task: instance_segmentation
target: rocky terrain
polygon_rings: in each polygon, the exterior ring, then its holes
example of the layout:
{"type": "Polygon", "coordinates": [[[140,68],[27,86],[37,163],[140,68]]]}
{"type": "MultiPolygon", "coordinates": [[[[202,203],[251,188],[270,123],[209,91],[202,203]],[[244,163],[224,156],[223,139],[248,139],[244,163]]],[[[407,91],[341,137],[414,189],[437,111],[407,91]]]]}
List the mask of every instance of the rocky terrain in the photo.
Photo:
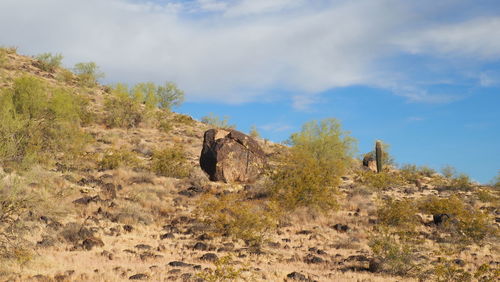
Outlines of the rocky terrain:
{"type": "MultiPolygon", "coordinates": [[[[62,87],[88,100],[87,108],[94,118],[85,124],[81,123],[81,130],[90,137],[76,160],[68,161],[56,155],[52,161],[32,163],[28,168],[21,168],[6,162],[0,163],[1,194],[0,281],[112,281],[135,280],[168,281],[450,281],[498,281],[500,258],[499,232],[499,187],[474,184],[454,176],[446,176],[420,168],[389,169],[383,174],[376,174],[356,159],[341,177],[337,193],[338,209],[322,213],[301,207],[280,215],[273,223],[255,231],[251,225],[266,221],[258,213],[241,224],[236,219],[234,227],[246,234],[240,237],[218,231],[217,219],[210,215],[227,212],[238,220],[238,210],[262,204],[271,197],[266,190],[269,172],[274,169],[279,156],[285,154],[289,147],[245,135],[232,137],[235,145],[207,144],[222,139],[214,136],[205,145],[226,154],[239,150],[236,156],[227,157],[224,169],[209,177],[200,167],[200,157],[204,149],[204,135],[212,126],[169,111],[161,111],[161,119],[144,118],[135,126],[113,127],[102,121],[107,115],[106,100],[112,92],[109,87],[97,85],[91,87],[78,85],[78,76],[69,75],[61,68],[51,71],[42,70],[38,61],[4,48],[3,62],[0,66],[0,89],[12,89],[20,76],[31,75],[54,87],[62,87]],[[183,151],[184,159],[173,173],[163,173],[156,157],[165,147],[183,151]],[[441,214],[425,208],[435,199],[460,200],[463,210],[441,214]],[[234,195],[238,200],[228,202],[237,206],[210,210],[205,203],[234,195]],[[242,161],[258,164],[258,170],[242,173],[248,164],[240,166],[242,161]],[[256,156],[245,157],[247,150],[256,156]],[[411,240],[401,240],[410,233],[411,240]],[[473,218],[472,224],[463,218],[473,218]]],[[[178,165],[167,161],[167,169],[178,165]]],[[[226,128],[222,138],[232,131],[226,128]]]]}

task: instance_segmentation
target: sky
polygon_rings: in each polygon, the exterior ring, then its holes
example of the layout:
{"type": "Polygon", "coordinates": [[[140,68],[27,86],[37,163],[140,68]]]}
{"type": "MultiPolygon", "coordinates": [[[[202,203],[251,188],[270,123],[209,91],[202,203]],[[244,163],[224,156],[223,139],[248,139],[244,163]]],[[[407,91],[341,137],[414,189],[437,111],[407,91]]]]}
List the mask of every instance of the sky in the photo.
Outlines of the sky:
{"type": "Polygon", "coordinates": [[[395,0],[184,0],[0,0],[0,45],[17,47],[20,54],[35,55],[46,52],[63,54],[65,66],[71,67],[78,62],[95,61],[106,75],[102,82],[107,84],[174,81],[186,94],[186,103],[174,110],[199,118],[212,113],[228,119],[246,133],[253,124],[263,137],[278,142],[285,140],[307,121],[336,117],[358,142],[358,155],[372,150],[376,139],[390,144],[390,152],[398,164],[410,163],[429,166],[437,170],[446,165],[452,165],[475,180],[484,183],[491,181],[500,169],[500,3],[496,0],[423,0],[417,1],[395,0]]]}

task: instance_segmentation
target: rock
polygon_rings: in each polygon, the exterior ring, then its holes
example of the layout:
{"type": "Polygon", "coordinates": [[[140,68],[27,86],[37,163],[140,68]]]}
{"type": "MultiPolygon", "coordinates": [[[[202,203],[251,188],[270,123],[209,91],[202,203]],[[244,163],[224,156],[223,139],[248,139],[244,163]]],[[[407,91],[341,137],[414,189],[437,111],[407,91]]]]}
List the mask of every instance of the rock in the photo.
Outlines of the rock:
{"type": "Polygon", "coordinates": [[[94,248],[95,247],[103,247],[104,245],[103,241],[100,239],[95,237],[91,237],[86,239],[82,242],[82,247],[86,250],[90,250],[94,248]]]}
{"type": "Polygon", "coordinates": [[[201,260],[210,261],[215,261],[219,258],[218,257],[216,254],[212,253],[207,253],[205,254],[201,257],[200,258],[201,260]]]}
{"type": "Polygon", "coordinates": [[[378,258],[371,258],[369,261],[369,271],[373,273],[376,273],[382,271],[382,261],[378,258]]]}
{"type": "Polygon", "coordinates": [[[129,225],[124,225],[123,228],[125,231],[130,232],[133,230],[133,226],[129,225]]]}
{"type": "Polygon", "coordinates": [[[312,231],[308,230],[301,230],[295,233],[298,235],[308,235],[313,233],[312,231]]]}
{"type": "Polygon", "coordinates": [[[266,163],[265,154],[254,139],[238,131],[234,130],[229,131],[218,129],[209,129],[204,134],[203,146],[200,158],[200,167],[208,174],[211,181],[222,181],[228,183],[253,183],[261,173],[266,163]]]}
{"type": "Polygon", "coordinates": [[[439,225],[446,221],[446,220],[450,218],[451,217],[447,214],[437,214],[433,215],[433,220],[434,224],[439,225]]]}
{"type": "Polygon", "coordinates": [[[291,272],[293,273],[289,273],[287,276],[288,279],[296,280],[301,281],[308,281],[309,279],[304,275],[298,272],[291,272]]]}
{"type": "Polygon", "coordinates": [[[181,191],[177,194],[189,197],[193,197],[200,193],[204,192],[204,189],[200,187],[194,186],[193,186],[181,191]]]}
{"type": "Polygon", "coordinates": [[[168,265],[174,267],[190,267],[194,265],[186,263],[185,263],[181,261],[173,261],[168,264],[168,265]]]}
{"type": "Polygon", "coordinates": [[[185,273],[181,275],[180,278],[184,281],[189,281],[191,279],[192,275],[191,273],[185,273]]]}
{"type": "Polygon", "coordinates": [[[368,154],[364,156],[363,161],[363,166],[374,172],[378,171],[377,170],[376,163],[376,161],[374,157],[373,154],[368,154]]]}
{"type": "Polygon", "coordinates": [[[84,197],[77,199],[73,201],[74,204],[87,205],[91,203],[92,202],[96,202],[101,201],[101,200],[99,196],[88,196],[84,197]]]}
{"type": "Polygon", "coordinates": [[[166,233],[161,235],[160,234],[160,238],[161,240],[166,239],[171,239],[175,238],[175,237],[173,233],[166,233]]]}
{"type": "Polygon", "coordinates": [[[304,262],[310,264],[317,264],[325,262],[324,259],[321,258],[317,256],[310,254],[309,254],[304,258],[304,262]]]}
{"type": "Polygon", "coordinates": [[[460,259],[456,259],[452,261],[457,265],[461,267],[464,267],[466,263],[465,262],[464,260],[460,259]]]}
{"type": "Polygon", "coordinates": [[[201,242],[197,242],[193,247],[194,250],[199,250],[204,251],[208,249],[208,246],[205,244],[201,242]]]}
{"type": "Polygon", "coordinates": [[[336,224],[331,227],[333,229],[334,229],[339,232],[347,232],[349,229],[348,225],[340,224],[336,224]]]}
{"type": "Polygon", "coordinates": [[[137,274],[136,274],[129,277],[129,280],[145,280],[149,278],[150,277],[146,274],[141,273],[137,274]]]}

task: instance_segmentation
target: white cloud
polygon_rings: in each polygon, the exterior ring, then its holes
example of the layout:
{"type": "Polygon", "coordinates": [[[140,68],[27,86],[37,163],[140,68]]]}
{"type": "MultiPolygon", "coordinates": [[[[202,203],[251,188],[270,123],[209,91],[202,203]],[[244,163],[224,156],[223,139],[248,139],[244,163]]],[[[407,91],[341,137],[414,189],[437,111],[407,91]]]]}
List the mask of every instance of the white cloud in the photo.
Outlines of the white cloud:
{"type": "Polygon", "coordinates": [[[476,55],[483,59],[500,59],[500,16],[443,24],[426,18],[426,13],[417,10],[410,1],[379,0],[342,1],[316,0],[213,0],[146,2],[119,0],[1,0],[0,5],[0,44],[19,46],[22,53],[35,54],[49,51],[63,53],[67,65],[82,61],[96,61],[107,74],[107,82],[134,82],[150,80],[158,83],[168,80],[176,81],[187,93],[189,100],[207,100],[220,102],[237,103],[267,99],[276,99],[274,89],[286,90],[297,109],[315,102],[317,98],[314,94],[333,88],[354,85],[366,85],[388,89],[413,101],[435,102],[453,100],[456,95],[441,96],[430,93],[417,82],[419,78],[396,65],[385,65],[385,59],[402,54],[424,54],[428,56],[445,56],[452,54],[459,65],[461,56],[466,56],[468,60],[476,55]],[[415,25],[420,20],[429,24],[415,25]]]}
{"type": "Polygon", "coordinates": [[[291,125],[279,122],[274,122],[276,123],[270,123],[257,127],[265,131],[276,132],[282,132],[291,130],[294,128],[291,125]]]}

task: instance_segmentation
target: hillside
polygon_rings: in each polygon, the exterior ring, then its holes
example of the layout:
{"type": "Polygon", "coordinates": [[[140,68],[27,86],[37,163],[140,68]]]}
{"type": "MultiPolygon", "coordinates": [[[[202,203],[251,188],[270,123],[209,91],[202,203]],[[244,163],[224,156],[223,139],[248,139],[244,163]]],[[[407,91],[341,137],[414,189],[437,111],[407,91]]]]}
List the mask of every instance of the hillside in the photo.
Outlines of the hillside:
{"type": "Polygon", "coordinates": [[[292,209],[283,208],[269,190],[282,161],[291,148],[256,138],[270,162],[270,167],[255,184],[235,184],[210,181],[199,165],[204,132],[213,126],[160,107],[148,105],[147,95],[131,98],[128,89],[101,85],[60,67],[48,68],[38,60],[17,54],[14,49],[2,48],[0,55],[1,122],[0,127],[0,219],[0,281],[119,281],[132,279],[158,281],[427,281],[498,281],[500,270],[500,248],[498,235],[500,194],[498,188],[471,183],[466,176],[452,174],[444,176],[428,169],[409,166],[398,170],[389,165],[383,173],[377,174],[364,167],[359,160],[350,160],[342,175],[336,175],[334,194],[311,194],[319,209],[299,205],[292,209]],[[326,197],[336,198],[331,210],[322,208],[326,197]]]}

